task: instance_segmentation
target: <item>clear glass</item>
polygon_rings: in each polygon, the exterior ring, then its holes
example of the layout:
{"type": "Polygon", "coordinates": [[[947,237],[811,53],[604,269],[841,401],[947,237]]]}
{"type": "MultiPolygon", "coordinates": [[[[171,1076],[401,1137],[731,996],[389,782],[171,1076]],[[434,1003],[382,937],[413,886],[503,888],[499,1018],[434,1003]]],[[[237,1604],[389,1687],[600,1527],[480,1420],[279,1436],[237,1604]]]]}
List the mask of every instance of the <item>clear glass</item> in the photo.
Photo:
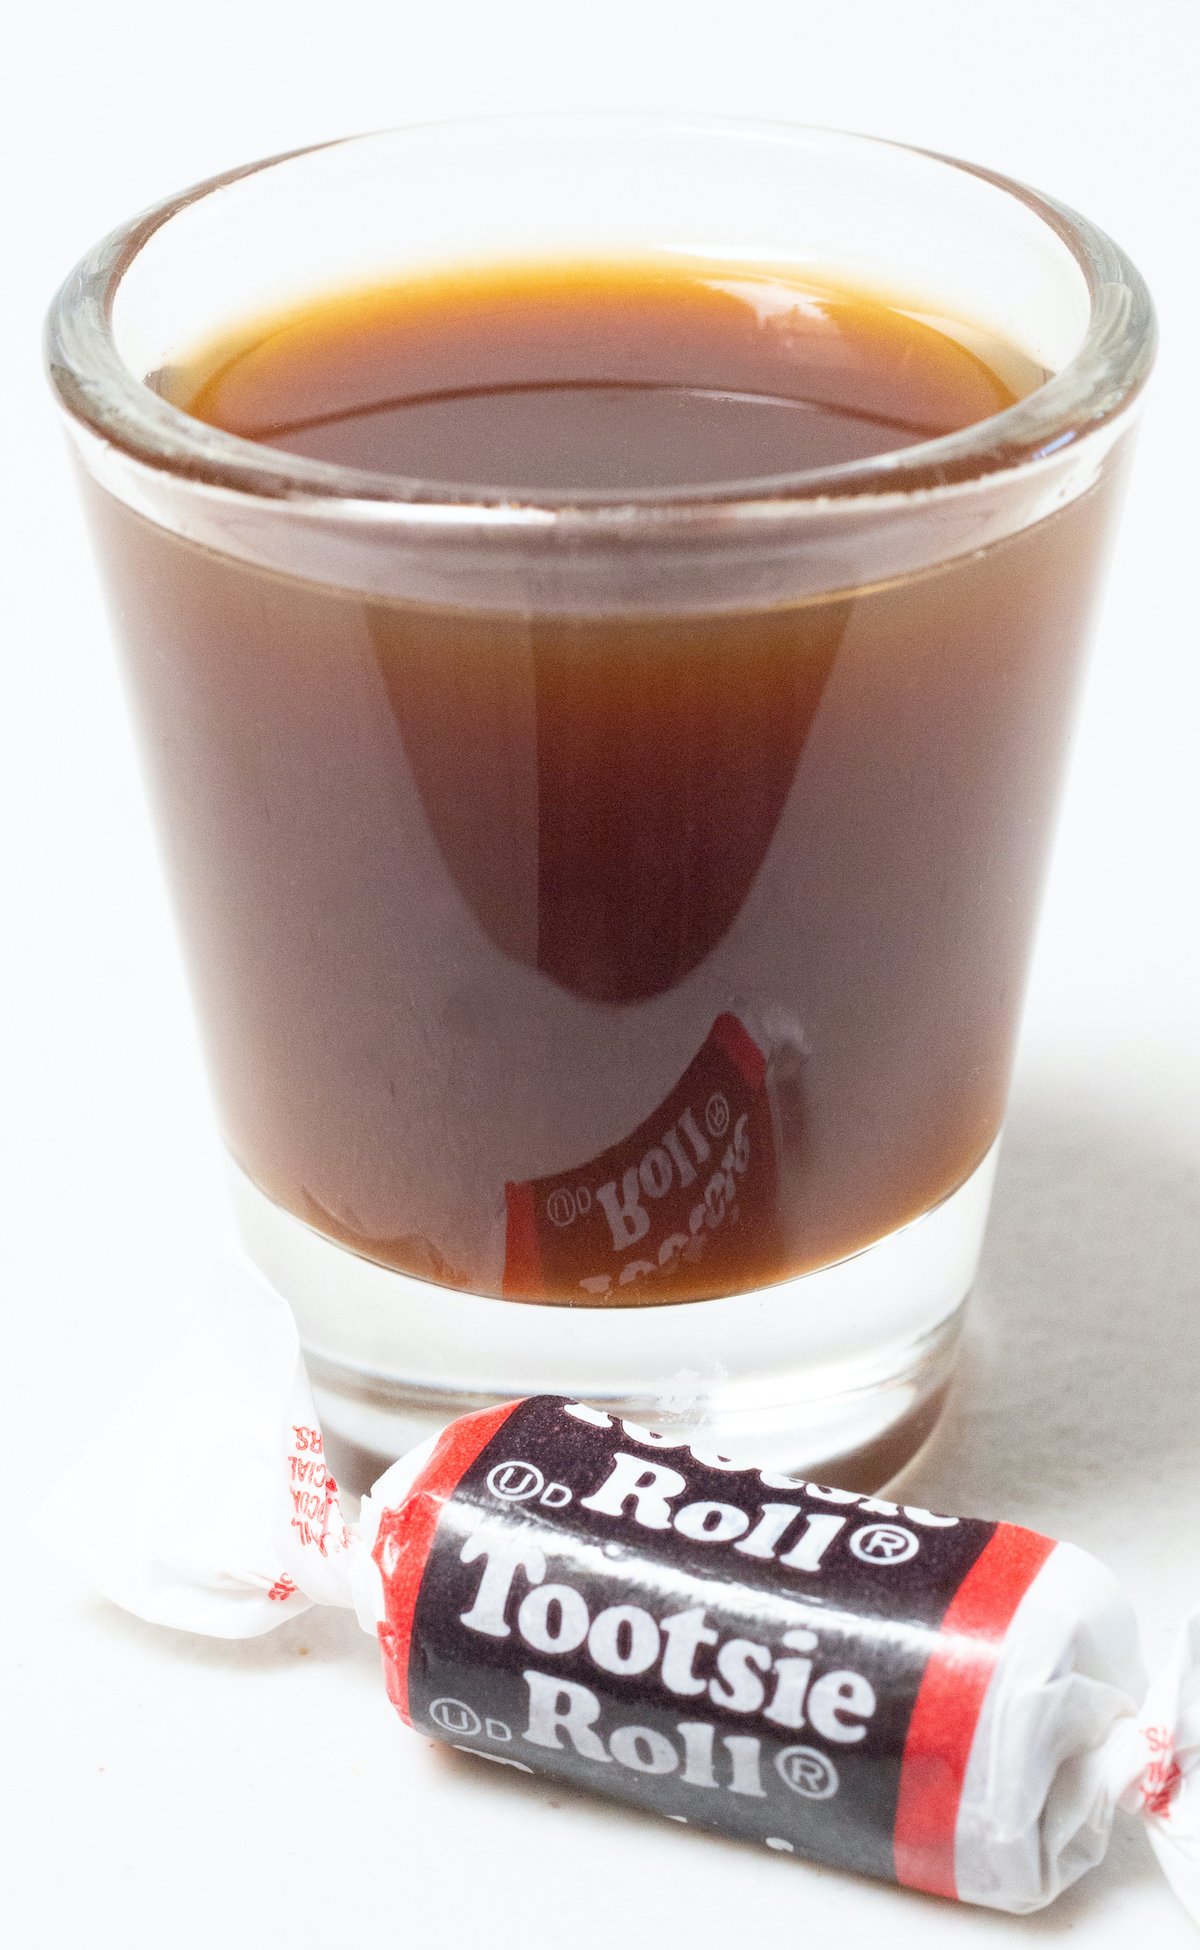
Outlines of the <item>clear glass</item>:
{"type": "Polygon", "coordinates": [[[177,196],[106,239],[68,278],[49,317],[49,368],[70,427],[130,681],[249,1254],[295,1306],[331,1427],[369,1449],[392,1451],[465,1406],[540,1390],[565,1392],[759,1459],[877,1485],[909,1456],[935,1422],[982,1240],[1024,975],[1080,657],[1155,331],[1145,286],[1119,249],[1074,213],[995,175],[913,149],[823,131],[626,116],[548,116],[402,129],[262,162],[177,196]],[[871,291],[975,344],[1002,338],[1052,375],[1035,392],[984,423],[882,456],[784,477],[623,496],[520,497],[377,474],[278,453],[188,418],[147,382],[230,325],[351,286],[462,264],[670,254],[871,291]],[[596,855],[593,902],[552,947],[545,859],[593,846],[545,727],[544,675],[568,649],[580,680],[559,680],[560,731],[590,707],[587,676],[617,643],[635,646],[627,709],[638,733],[608,786],[657,822],[636,901],[596,855]],[[716,873],[727,891],[709,936],[684,955],[670,949],[675,913],[716,873]],[[684,812],[654,799],[654,738],[695,754],[684,812]],[[680,621],[727,673],[698,706],[679,647],[680,621]],[[632,924],[663,929],[662,965],[633,981],[621,953],[632,924]],[[581,925],[603,944],[586,969],[572,943],[581,925]],[[739,1277],[709,1238],[746,1241],[739,1277]]]}

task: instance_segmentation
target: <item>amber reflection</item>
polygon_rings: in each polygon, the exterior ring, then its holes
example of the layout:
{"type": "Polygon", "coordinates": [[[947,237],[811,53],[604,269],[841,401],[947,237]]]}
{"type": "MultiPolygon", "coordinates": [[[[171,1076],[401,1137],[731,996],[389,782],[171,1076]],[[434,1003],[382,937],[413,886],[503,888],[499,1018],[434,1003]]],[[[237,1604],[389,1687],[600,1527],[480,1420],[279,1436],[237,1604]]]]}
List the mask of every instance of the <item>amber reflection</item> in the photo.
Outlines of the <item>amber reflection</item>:
{"type": "Polygon", "coordinates": [[[370,628],[379,669],[433,835],[458,889],[493,942],[574,993],[602,1002],[629,1003],[666,992],[707,956],[733,924],[766,855],[833,666],[850,606],[826,603],[806,612],[652,619],[429,617],[379,609],[370,628]]]}

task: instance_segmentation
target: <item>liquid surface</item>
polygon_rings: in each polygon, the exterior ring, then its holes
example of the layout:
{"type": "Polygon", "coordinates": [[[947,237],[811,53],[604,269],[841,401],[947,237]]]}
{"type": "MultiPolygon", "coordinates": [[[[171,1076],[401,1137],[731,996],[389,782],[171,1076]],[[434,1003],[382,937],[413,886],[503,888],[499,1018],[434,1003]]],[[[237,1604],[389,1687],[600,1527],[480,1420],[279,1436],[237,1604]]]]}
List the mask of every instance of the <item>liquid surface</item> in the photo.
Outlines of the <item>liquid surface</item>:
{"type": "Polygon", "coordinates": [[[266,321],[173,376],[170,392],[194,417],[291,453],[448,485],[535,494],[613,494],[783,475],[894,450],[955,430],[998,412],[1045,375],[1002,347],[1006,377],[945,332],[875,302],[739,270],[722,275],[661,264],[511,269],[336,297],[296,315],[266,321]]]}
{"type": "MultiPolygon", "coordinates": [[[[688,613],[545,614],[506,595],[493,609],[387,601],[311,579],[299,554],[294,577],[192,545],[94,491],[102,554],[122,629],[227,1143],[269,1197],[370,1258],[462,1289],[584,1304],[690,1299],[762,1285],[844,1257],[917,1216],[961,1184],[993,1143],[1002,1114],[1046,837],[1105,515],[1106,487],[1003,541],[908,578],[844,589],[808,601],[688,613]],[[739,1228],[721,1249],[644,1273],[630,1222],[605,1264],[539,1289],[504,1277],[514,1187],[541,1185],[552,1225],[589,1160],[652,1188],[699,1166],[715,1127],[673,1091],[727,1016],[744,1026],[769,1060],[778,1167],[752,1200],[732,1166],[712,1213],[739,1228]],[[667,1148],[652,1122],[665,1104],[676,1122],[667,1148]]],[[[341,299],[208,350],[178,397],[221,426],[303,452],[456,482],[610,492],[842,460],[958,425],[1006,403],[1022,364],[1008,347],[984,359],[934,330],[858,300],[764,290],[741,273],[704,280],[617,268],[484,279],[341,299]]]]}

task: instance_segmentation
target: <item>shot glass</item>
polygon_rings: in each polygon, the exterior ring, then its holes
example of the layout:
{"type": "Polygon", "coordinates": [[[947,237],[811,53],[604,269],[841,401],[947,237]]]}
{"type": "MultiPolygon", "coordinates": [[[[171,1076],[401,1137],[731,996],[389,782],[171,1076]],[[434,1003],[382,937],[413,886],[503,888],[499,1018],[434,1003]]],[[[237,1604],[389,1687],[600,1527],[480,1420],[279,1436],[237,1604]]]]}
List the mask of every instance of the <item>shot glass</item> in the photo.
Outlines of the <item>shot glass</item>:
{"type": "Polygon", "coordinates": [[[1075,213],[994,173],[910,148],[825,131],[634,116],[543,116],[407,128],[268,159],[177,195],[110,235],[72,272],[51,309],[47,342],[129,681],[248,1254],[294,1307],[328,1424],[363,1447],[393,1451],[467,1407],[556,1391],[739,1455],[875,1486],[908,1458],[936,1421],[983,1238],[1032,930],[1081,656],[1155,338],[1146,287],[1120,249],[1075,213]],[[942,322],[967,346],[1005,341],[1046,370],[1046,383],[991,419],[887,454],[781,477],[618,495],[458,490],[291,455],[201,423],[170,403],[163,375],[239,322],[350,288],[463,265],[659,254],[823,278],[942,322]],[[576,733],[598,707],[611,716],[603,777],[580,777],[576,733]],[[672,750],[669,794],[654,754],[672,750]]]}

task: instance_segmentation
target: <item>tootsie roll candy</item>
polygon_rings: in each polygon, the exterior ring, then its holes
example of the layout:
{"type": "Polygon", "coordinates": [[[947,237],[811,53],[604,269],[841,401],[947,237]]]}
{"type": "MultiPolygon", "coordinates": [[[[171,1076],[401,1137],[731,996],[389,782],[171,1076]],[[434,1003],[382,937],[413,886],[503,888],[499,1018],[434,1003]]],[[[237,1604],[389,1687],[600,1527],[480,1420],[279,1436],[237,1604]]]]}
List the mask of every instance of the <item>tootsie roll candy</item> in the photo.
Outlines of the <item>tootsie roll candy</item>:
{"type": "Polygon", "coordinates": [[[60,1492],[77,1514],[82,1476],[121,1481],[124,1521],[91,1533],[92,1570],[107,1593],[144,1617],[230,1637],[256,1635],[314,1602],[351,1604],[380,1642],[388,1693],[404,1720],[433,1738],[725,1834],[970,1902],[1021,1912],[1042,1906],[1103,1856],[1117,1809],[1141,1814],[1179,1895],[1200,1912],[1200,1628],[1193,1619],[1173,1666],[1145,1693],[1132,1610],[1115,1579],[1087,1553],[1012,1525],[949,1516],[753,1469],[561,1398],[539,1397],[466,1416],[387,1470],[348,1527],[329,1470],[290,1315],[264,1305],[255,1362],[239,1363],[236,1402],[225,1401],[220,1458],[209,1451],[192,1533],[175,1460],[196,1456],[195,1431],[230,1372],[203,1346],[182,1350],[176,1388],[162,1380],[60,1492]]]}

